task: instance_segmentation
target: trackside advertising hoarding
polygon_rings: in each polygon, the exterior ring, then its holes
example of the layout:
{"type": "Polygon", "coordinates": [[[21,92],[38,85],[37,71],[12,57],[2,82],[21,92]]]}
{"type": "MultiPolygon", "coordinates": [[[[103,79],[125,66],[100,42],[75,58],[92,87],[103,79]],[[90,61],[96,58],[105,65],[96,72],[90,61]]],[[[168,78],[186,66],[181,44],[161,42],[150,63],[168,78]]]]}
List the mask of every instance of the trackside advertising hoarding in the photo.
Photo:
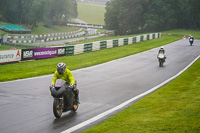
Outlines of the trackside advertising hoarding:
{"type": "Polygon", "coordinates": [[[28,49],[22,49],[22,60],[40,59],[49,58],[51,58],[59,56],[64,56],[65,54],[65,47],[50,47],[46,48],[42,48],[28,49]]]}
{"type": "Polygon", "coordinates": [[[14,62],[22,60],[21,59],[21,49],[16,49],[18,50],[10,50],[0,51],[0,63],[14,62]]]}

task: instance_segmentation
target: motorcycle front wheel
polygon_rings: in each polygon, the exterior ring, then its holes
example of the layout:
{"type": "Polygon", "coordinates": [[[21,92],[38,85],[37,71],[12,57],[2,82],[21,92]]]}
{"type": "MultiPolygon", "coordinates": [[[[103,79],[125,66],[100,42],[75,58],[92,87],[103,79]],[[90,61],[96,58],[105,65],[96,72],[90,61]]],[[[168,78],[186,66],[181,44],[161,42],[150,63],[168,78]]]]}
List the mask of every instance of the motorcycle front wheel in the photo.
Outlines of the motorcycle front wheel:
{"type": "Polygon", "coordinates": [[[54,115],[56,118],[60,118],[62,114],[63,110],[63,99],[54,99],[53,106],[53,111],[54,115]]]}

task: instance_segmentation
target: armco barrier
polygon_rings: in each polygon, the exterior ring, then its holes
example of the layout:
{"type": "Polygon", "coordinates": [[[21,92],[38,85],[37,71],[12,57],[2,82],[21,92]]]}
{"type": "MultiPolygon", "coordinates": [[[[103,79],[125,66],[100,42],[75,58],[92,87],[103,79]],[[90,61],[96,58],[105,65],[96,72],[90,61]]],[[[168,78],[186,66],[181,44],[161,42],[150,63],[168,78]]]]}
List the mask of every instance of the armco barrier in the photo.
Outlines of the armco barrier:
{"type": "Polygon", "coordinates": [[[107,47],[107,41],[101,41],[100,44],[100,49],[106,49],[107,47]]]}
{"type": "Polygon", "coordinates": [[[119,39],[118,44],[118,46],[123,46],[124,44],[124,38],[119,38],[118,41],[119,39]]]}
{"type": "Polygon", "coordinates": [[[130,44],[134,44],[133,43],[132,39],[133,40],[132,38],[128,38],[128,45],[130,44]]]}
{"type": "Polygon", "coordinates": [[[84,44],[84,53],[91,52],[92,50],[92,43],[86,43],[88,44],[84,44]]]}
{"type": "Polygon", "coordinates": [[[132,43],[136,43],[136,37],[133,37],[132,39],[132,43]]]}
{"type": "Polygon", "coordinates": [[[152,33],[154,34],[149,34],[132,37],[126,38],[113,39],[115,40],[113,40],[99,41],[91,43],[83,44],[79,44],[74,46],[74,54],[77,55],[75,54],[80,54],[89,52],[103,49],[107,48],[111,48],[120,46],[133,44],[139,42],[147,40],[154,39],[160,37],[161,37],[161,33],[152,33]]]}
{"type": "Polygon", "coordinates": [[[120,40],[113,40],[113,47],[118,47],[118,41],[120,40]]]}
{"type": "Polygon", "coordinates": [[[93,42],[93,43],[92,46],[93,44],[92,51],[94,51],[100,50],[100,41],[96,41],[98,42],[93,42]]]}
{"type": "Polygon", "coordinates": [[[108,48],[116,47],[126,45],[132,44],[143,41],[157,38],[161,36],[161,33],[152,33],[154,34],[149,34],[132,37],[126,38],[113,39],[115,40],[113,40],[99,41],[91,43],[83,44],[79,44],[74,46],[74,54],[77,55],[75,54],[80,54],[89,52],[103,49],[108,48]]]}
{"type": "Polygon", "coordinates": [[[124,45],[128,45],[128,40],[129,42],[128,38],[124,38],[124,45]]]}
{"type": "Polygon", "coordinates": [[[125,45],[134,44],[138,42],[148,40],[157,38],[161,37],[161,33],[152,33],[154,34],[149,34],[131,37],[126,38],[122,38],[111,40],[100,41],[89,43],[84,44],[70,45],[63,47],[57,47],[37,48],[28,49],[16,50],[12,50],[0,51],[0,63],[13,62],[19,61],[22,60],[27,60],[38,59],[51,58],[53,57],[75,55],[103,49],[116,47],[125,45]]]}
{"type": "Polygon", "coordinates": [[[107,40],[107,48],[112,48],[113,46],[113,41],[111,40],[107,40]]]}
{"type": "Polygon", "coordinates": [[[140,36],[140,41],[143,41],[144,36],[142,36],[144,35],[140,36]]]}
{"type": "Polygon", "coordinates": [[[146,36],[146,40],[149,40],[150,35],[148,33],[146,36]]]}
{"type": "Polygon", "coordinates": [[[83,32],[82,34],[78,35],[73,35],[76,33],[81,32],[82,28],[76,31],[68,32],[54,33],[50,34],[38,35],[22,35],[16,36],[18,35],[13,36],[9,36],[7,41],[12,41],[12,43],[28,43],[43,42],[47,41],[58,40],[68,38],[79,36],[83,35],[85,33],[83,32]]]}
{"type": "Polygon", "coordinates": [[[84,52],[84,44],[79,44],[81,45],[75,45],[74,50],[74,55],[79,54],[85,53],[84,52]]]}
{"type": "Polygon", "coordinates": [[[153,34],[153,39],[155,39],[155,34],[153,34]]]}

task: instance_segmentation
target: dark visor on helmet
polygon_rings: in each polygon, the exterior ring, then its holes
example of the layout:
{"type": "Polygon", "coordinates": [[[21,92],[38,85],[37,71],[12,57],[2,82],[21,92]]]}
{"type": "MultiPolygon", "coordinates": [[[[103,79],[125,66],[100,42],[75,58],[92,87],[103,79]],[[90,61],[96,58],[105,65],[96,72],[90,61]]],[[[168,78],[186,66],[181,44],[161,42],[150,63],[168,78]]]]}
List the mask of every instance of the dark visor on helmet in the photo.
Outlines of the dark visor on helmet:
{"type": "Polygon", "coordinates": [[[60,68],[59,70],[58,68],[58,73],[61,74],[65,73],[62,71],[64,70],[60,68]]]}

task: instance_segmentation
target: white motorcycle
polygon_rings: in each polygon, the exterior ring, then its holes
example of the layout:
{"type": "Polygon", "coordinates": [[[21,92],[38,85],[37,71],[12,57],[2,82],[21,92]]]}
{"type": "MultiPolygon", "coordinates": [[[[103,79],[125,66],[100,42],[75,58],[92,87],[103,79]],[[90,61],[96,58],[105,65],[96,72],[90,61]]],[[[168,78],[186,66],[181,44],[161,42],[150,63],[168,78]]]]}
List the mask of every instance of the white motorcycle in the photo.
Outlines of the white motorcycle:
{"type": "Polygon", "coordinates": [[[157,57],[159,62],[159,66],[162,67],[163,67],[164,61],[165,63],[165,58],[166,58],[164,54],[163,53],[159,53],[158,57],[157,57]]]}

